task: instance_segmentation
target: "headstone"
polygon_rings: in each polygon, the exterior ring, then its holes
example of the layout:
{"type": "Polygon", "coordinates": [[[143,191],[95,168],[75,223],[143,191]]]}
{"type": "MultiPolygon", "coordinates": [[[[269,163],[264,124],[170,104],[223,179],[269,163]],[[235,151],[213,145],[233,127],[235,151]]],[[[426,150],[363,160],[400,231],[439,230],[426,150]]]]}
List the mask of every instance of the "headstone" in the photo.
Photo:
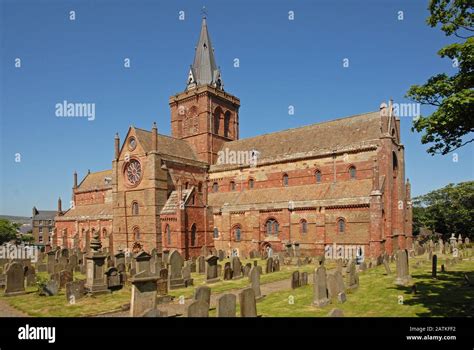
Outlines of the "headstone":
{"type": "Polygon", "coordinates": [[[199,256],[197,259],[197,272],[200,274],[205,274],[205,270],[206,264],[205,257],[203,256],[199,256]]]}
{"type": "Polygon", "coordinates": [[[249,277],[249,274],[252,267],[252,264],[251,263],[247,263],[244,267],[243,272],[244,277],[249,277]]]}
{"type": "Polygon", "coordinates": [[[202,300],[196,300],[187,306],[186,312],[186,316],[189,317],[208,317],[209,315],[209,304],[202,300]]]}
{"type": "Polygon", "coordinates": [[[146,252],[142,250],[137,253],[133,255],[133,265],[137,274],[145,270],[147,274],[151,274],[151,267],[150,265],[151,255],[146,252]]]}
{"type": "Polygon", "coordinates": [[[120,265],[118,264],[123,264],[125,267],[125,254],[124,252],[120,250],[118,253],[114,255],[115,261],[115,266],[117,267],[120,265]]]}
{"type": "Polygon", "coordinates": [[[276,258],[275,258],[273,262],[273,266],[272,268],[273,272],[277,272],[280,271],[280,260],[276,258]]]}
{"type": "Polygon", "coordinates": [[[36,275],[35,268],[32,266],[25,266],[24,268],[25,274],[24,272],[26,282],[26,286],[30,287],[35,285],[36,283],[36,275]]]}
{"type": "Polygon", "coordinates": [[[230,262],[226,262],[224,266],[224,280],[231,280],[232,278],[232,272],[233,272],[231,267],[231,263],[230,262]]]}
{"type": "Polygon", "coordinates": [[[305,286],[308,284],[308,274],[307,272],[303,272],[301,273],[300,274],[300,278],[299,285],[300,287],[305,286]]]}
{"type": "Polygon", "coordinates": [[[116,267],[109,267],[106,271],[105,273],[107,281],[107,288],[112,291],[116,290],[120,290],[123,286],[123,280],[119,271],[116,267]]]}
{"type": "Polygon", "coordinates": [[[251,288],[253,289],[255,298],[258,299],[262,297],[260,285],[260,273],[259,268],[255,266],[251,268],[250,273],[249,272],[250,278],[251,288]]]}
{"type": "Polygon", "coordinates": [[[234,294],[228,293],[229,294],[224,294],[217,299],[217,317],[236,317],[236,297],[234,294]]]}
{"type": "Polygon", "coordinates": [[[16,295],[25,294],[25,284],[23,264],[17,262],[13,262],[9,264],[5,273],[6,274],[5,287],[5,291],[4,296],[12,296],[16,295]]]}
{"type": "Polygon", "coordinates": [[[432,277],[436,279],[437,277],[437,255],[435,255],[437,254],[433,255],[432,260],[432,277]]]}
{"type": "Polygon", "coordinates": [[[384,259],[383,262],[384,267],[387,275],[390,275],[391,273],[390,267],[387,259],[384,259]]]}
{"type": "Polygon", "coordinates": [[[176,289],[180,288],[185,287],[185,282],[182,275],[182,269],[184,264],[184,260],[177,250],[173,250],[170,254],[168,258],[169,270],[169,289],[176,289]]]}
{"type": "Polygon", "coordinates": [[[322,265],[317,268],[313,274],[313,305],[320,307],[326,306],[329,302],[327,291],[326,272],[324,265],[322,265]]]}
{"type": "Polygon", "coordinates": [[[232,258],[232,279],[237,279],[242,278],[242,266],[239,257],[238,258],[237,256],[232,258]]]}
{"type": "Polygon", "coordinates": [[[328,317],[344,317],[343,311],[339,309],[333,309],[328,313],[328,317]]]}
{"type": "Polygon", "coordinates": [[[85,290],[85,280],[80,280],[78,281],[73,281],[66,283],[65,288],[66,286],[66,300],[71,304],[85,296],[86,291],[85,290]]]}
{"type": "Polygon", "coordinates": [[[351,260],[348,264],[346,270],[346,284],[348,289],[353,289],[357,288],[359,284],[359,280],[358,275],[356,269],[356,265],[354,260],[351,260]]]}
{"type": "Polygon", "coordinates": [[[57,295],[59,290],[59,282],[56,280],[50,280],[43,286],[41,292],[40,290],[40,295],[53,296],[57,295]]]}
{"type": "Polygon", "coordinates": [[[206,270],[206,283],[213,283],[219,281],[218,269],[217,264],[218,266],[218,257],[213,255],[211,255],[206,258],[207,267],[206,270]]]}
{"type": "Polygon", "coordinates": [[[222,250],[218,250],[218,255],[219,261],[223,261],[225,257],[225,252],[222,250]]]}
{"type": "Polygon", "coordinates": [[[74,281],[73,280],[73,275],[70,271],[66,270],[62,270],[61,272],[60,270],[59,276],[60,288],[64,288],[66,284],[66,283],[74,281]]]}
{"type": "Polygon", "coordinates": [[[189,265],[187,265],[182,268],[182,274],[185,286],[186,287],[193,285],[193,280],[191,277],[191,269],[189,265]]]}
{"type": "Polygon", "coordinates": [[[198,301],[198,300],[203,301],[208,305],[210,305],[211,299],[211,289],[207,286],[198,286],[194,291],[193,300],[198,301]]]}
{"type": "Polygon", "coordinates": [[[157,300],[157,281],[159,277],[156,275],[151,275],[145,271],[135,274],[136,275],[129,279],[132,284],[132,291],[130,309],[130,317],[136,317],[142,315],[146,311],[150,309],[155,309],[157,300]]]}
{"type": "Polygon", "coordinates": [[[55,251],[51,251],[47,253],[47,271],[49,274],[54,273],[54,267],[56,263],[55,256],[55,251]]]}
{"type": "Polygon", "coordinates": [[[240,316],[243,317],[257,317],[256,300],[255,294],[253,288],[246,288],[239,293],[240,312],[240,316]]]}
{"type": "Polygon", "coordinates": [[[159,273],[160,278],[157,281],[157,292],[159,296],[164,296],[168,294],[168,270],[166,269],[161,269],[159,273]]]}
{"type": "Polygon", "coordinates": [[[346,302],[347,298],[345,292],[340,292],[339,294],[338,292],[337,298],[338,302],[342,303],[346,302]]]}
{"type": "Polygon", "coordinates": [[[274,272],[273,271],[273,259],[274,258],[270,257],[266,260],[266,268],[265,272],[266,274],[274,272]]]}
{"type": "Polygon", "coordinates": [[[411,279],[410,275],[409,274],[409,268],[408,255],[406,250],[398,250],[397,253],[397,277],[395,283],[398,285],[407,285],[411,279]]]}
{"type": "Polygon", "coordinates": [[[359,270],[362,271],[368,270],[367,269],[367,265],[365,261],[363,261],[359,266],[359,270]]]}
{"type": "Polygon", "coordinates": [[[300,285],[300,275],[299,271],[294,271],[291,276],[291,288],[294,289],[298,288],[300,285]]]}
{"type": "MultiPolygon", "coordinates": [[[[331,300],[336,298],[339,292],[338,289],[335,274],[334,276],[334,272],[331,272],[327,273],[327,282],[328,298],[331,299],[331,300]]],[[[340,272],[337,270],[336,270],[336,271],[340,272]]]]}

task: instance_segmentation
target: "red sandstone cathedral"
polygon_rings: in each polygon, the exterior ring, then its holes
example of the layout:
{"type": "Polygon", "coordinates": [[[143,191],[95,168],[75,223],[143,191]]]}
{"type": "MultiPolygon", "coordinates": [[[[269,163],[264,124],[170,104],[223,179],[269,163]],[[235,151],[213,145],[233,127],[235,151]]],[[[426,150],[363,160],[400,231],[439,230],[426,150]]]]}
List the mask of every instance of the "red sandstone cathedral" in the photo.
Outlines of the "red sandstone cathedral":
{"type": "Polygon", "coordinates": [[[214,52],[204,17],[193,63],[189,69],[186,90],[169,98],[172,136],[160,135],[155,123],[150,131],[131,126],[122,143],[116,134],[112,169],[88,174],[79,183],[75,172],[71,209],[63,211],[59,200],[52,245],[87,248],[93,235],[99,233],[103,245],[110,252],[129,250],[138,242],[148,251],[154,248],[160,251],[177,249],[187,258],[200,255],[203,246],[246,257],[253,251],[297,251],[302,255],[321,255],[340,248],[355,249],[367,258],[412,246],[412,219],[409,181],[405,182],[404,151],[400,133],[400,120],[393,114],[391,105],[382,104],[379,111],[367,113],[244,139],[239,138],[239,99],[225,91],[220,71],[215,61],[214,52]]]}

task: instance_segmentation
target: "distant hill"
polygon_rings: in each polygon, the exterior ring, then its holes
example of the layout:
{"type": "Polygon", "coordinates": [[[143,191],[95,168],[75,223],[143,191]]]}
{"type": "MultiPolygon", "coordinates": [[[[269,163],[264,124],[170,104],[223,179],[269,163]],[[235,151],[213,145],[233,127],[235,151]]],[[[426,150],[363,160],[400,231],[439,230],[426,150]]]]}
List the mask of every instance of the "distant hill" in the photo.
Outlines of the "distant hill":
{"type": "Polygon", "coordinates": [[[0,215],[0,219],[5,219],[15,223],[24,224],[30,224],[31,222],[31,218],[29,217],[18,216],[4,215],[0,215]]]}

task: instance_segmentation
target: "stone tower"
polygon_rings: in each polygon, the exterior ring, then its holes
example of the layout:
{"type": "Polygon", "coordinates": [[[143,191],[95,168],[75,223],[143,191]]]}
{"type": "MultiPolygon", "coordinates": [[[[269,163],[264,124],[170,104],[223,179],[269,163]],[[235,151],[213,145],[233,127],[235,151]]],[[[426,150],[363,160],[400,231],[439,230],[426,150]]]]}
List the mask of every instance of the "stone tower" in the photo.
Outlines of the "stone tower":
{"type": "Polygon", "coordinates": [[[239,119],[238,114],[241,101],[236,97],[224,91],[224,86],[219,68],[216,64],[214,53],[207,27],[205,16],[202,20],[201,31],[195,53],[194,61],[189,70],[185,91],[171,97],[169,101],[171,112],[171,128],[173,137],[185,140],[193,147],[200,160],[213,165],[217,159],[217,153],[225,142],[239,139],[239,119]]]}

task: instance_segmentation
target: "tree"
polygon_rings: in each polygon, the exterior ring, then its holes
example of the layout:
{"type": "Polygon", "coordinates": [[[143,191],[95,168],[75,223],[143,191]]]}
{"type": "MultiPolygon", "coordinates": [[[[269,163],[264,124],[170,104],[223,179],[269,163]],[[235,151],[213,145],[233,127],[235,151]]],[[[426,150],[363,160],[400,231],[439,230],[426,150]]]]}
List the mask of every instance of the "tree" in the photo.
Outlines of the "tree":
{"type": "Polygon", "coordinates": [[[413,224],[414,232],[419,232],[419,227],[425,227],[441,234],[446,238],[450,237],[453,232],[456,235],[469,236],[471,240],[474,236],[474,181],[455,184],[450,184],[440,189],[432,191],[427,194],[413,198],[413,224]]]}
{"type": "Polygon", "coordinates": [[[426,21],[432,28],[440,24],[443,32],[448,36],[453,35],[462,41],[447,46],[438,51],[438,55],[443,58],[449,57],[458,71],[453,77],[443,73],[432,77],[423,85],[412,85],[405,96],[423,105],[430,105],[438,108],[429,116],[420,116],[415,118],[412,129],[423,133],[421,140],[423,144],[433,144],[426,150],[430,155],[446,154],[474,141],[474,89],[474,11],[474,0],[431,0],[429,6],[430,16],[426,21]]]}
{"type": "Polygon", "coordinates": [[[16,239],[17,234],[19,226],[19,224],[13,223],[5,219],[0,219],[0,244],[16,239]]]}

